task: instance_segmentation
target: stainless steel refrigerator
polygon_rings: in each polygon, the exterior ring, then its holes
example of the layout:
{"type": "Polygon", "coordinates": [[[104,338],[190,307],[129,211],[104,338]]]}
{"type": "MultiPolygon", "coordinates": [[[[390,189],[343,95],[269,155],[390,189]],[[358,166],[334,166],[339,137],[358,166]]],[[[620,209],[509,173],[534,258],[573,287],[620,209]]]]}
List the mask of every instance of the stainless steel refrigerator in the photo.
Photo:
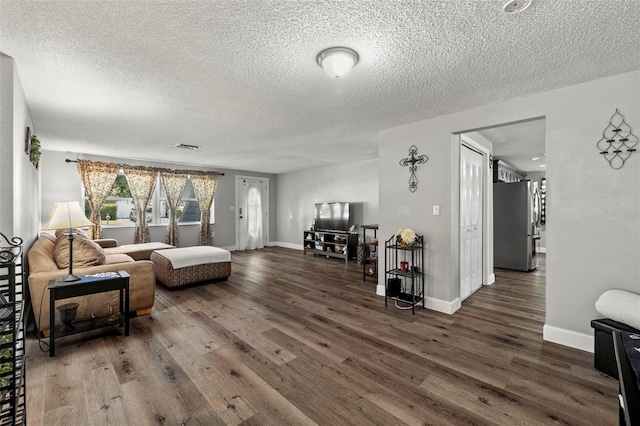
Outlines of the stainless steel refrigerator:
{"type": "Polygon", "coordinates": [[[523,271],[531,271],[537,268],[536,249],[536,241],[539,237],[539,215],[536,210],[540,204],[535,202],[538,195],[531,181],[525,181],[509,183],[500,182],[494,183],[493,191],[494,207],[494,267],[523,271]]]}

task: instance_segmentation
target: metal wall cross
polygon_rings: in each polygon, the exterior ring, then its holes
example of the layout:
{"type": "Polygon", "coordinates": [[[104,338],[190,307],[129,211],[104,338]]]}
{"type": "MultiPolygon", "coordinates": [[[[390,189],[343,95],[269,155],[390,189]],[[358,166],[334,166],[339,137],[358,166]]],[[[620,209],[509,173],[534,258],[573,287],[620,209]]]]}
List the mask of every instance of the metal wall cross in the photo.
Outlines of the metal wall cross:
{"type": "Polygon", "coordinates": [[[417,156],[417,147],[413,144],[409,149],[409,157],[400,160],[399,164],[404,167],[409,166],[410,173],[409,184],[409,189],[412,193],[416,191],[417,187],[418,181],[417,177],[415,173],[417,169],[417,164],[423,164],[428,161],[428,157],[424,155],[417,156]]]}

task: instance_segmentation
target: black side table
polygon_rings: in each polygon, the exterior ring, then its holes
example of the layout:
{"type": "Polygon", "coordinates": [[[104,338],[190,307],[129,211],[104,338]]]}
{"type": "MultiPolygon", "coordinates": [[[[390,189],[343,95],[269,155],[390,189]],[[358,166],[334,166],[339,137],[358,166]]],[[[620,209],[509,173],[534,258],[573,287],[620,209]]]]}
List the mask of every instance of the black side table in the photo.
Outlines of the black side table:
{"type": "Polygon", "coordinates": [[[119,271],[115,273],[111,272],[100,274],[81,276],[79,281],[69,282],[49,281],[48,286],[50,297],[50,357],[55,356],[55,337],[62,337],[114,325],[124,325],[124,335],[129,336],[129,281],[130,275],[125,271],[119,271]],[[117,319],[113,320],[106,318],[98,318],[73,324],[74,329],[69,331],[56,330],[55,323],[55,302],[58,300],[105,292],[119,290],[119,307],[120,311],[117,319]]]}

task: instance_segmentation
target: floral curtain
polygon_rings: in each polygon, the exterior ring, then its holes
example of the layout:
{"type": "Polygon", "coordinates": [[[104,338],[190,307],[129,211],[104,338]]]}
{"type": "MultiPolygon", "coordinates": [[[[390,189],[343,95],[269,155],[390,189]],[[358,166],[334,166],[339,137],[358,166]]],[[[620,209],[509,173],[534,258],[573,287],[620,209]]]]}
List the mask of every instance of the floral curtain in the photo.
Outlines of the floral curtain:
{"type": "Polygon", "coordinates": [[[191,172],[190,177],[198,204],[201,211],[201,218],[200,231],[198,245],[213,245],[213,240],[211,233],[209,220],[210,216],[210,209],[215,195],[215,191],[217,186],[218,174],[214,172],[191,172]]]}
{"type": "Polygon", "coordinates": [[[134,243],[146,243],[150,241],[149,229],[147,224],[146,213],[147,206],[153,194],[158,172],[156,168],[152,168],[140,166],[130,166],[123,166],[136,211],[136,226],[134,232],[134,243]]]}
{"type": "Polygon", "coordinates": [[[97,162],[86,160],[77,160],[77,166],[88,202],[91,208],[90,220],[94,223],[94,226],[89,228],[89,234],[90,238],[95,239],[101,238],[101,231],[100,208],[110,193],[120,168],[119,164],[111,163],[97,162]]]}
{"type": "Polygon", "coordinates": [[[166,239],[166,243],[174,246],[178,246],[178,228],[176,214],[176,207],[180,202],[188,176],[188,172],[162,170],[160,174],[162,184],[165,193],[167,206],[169,210],[169,222],[167,228],[166,239]]]}

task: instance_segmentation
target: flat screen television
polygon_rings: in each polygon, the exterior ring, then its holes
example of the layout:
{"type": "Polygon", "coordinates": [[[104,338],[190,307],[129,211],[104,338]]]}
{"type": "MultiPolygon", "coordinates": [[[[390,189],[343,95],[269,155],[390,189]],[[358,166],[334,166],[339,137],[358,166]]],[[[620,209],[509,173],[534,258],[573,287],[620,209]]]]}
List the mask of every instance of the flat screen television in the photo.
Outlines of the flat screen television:
{"type": "Polygon", "coordinates": [[[319,230],[348,231],[350,224],[350,204],[347,202],[334,202],[330,203],[315,203],[315,229],[319,230]]]}

